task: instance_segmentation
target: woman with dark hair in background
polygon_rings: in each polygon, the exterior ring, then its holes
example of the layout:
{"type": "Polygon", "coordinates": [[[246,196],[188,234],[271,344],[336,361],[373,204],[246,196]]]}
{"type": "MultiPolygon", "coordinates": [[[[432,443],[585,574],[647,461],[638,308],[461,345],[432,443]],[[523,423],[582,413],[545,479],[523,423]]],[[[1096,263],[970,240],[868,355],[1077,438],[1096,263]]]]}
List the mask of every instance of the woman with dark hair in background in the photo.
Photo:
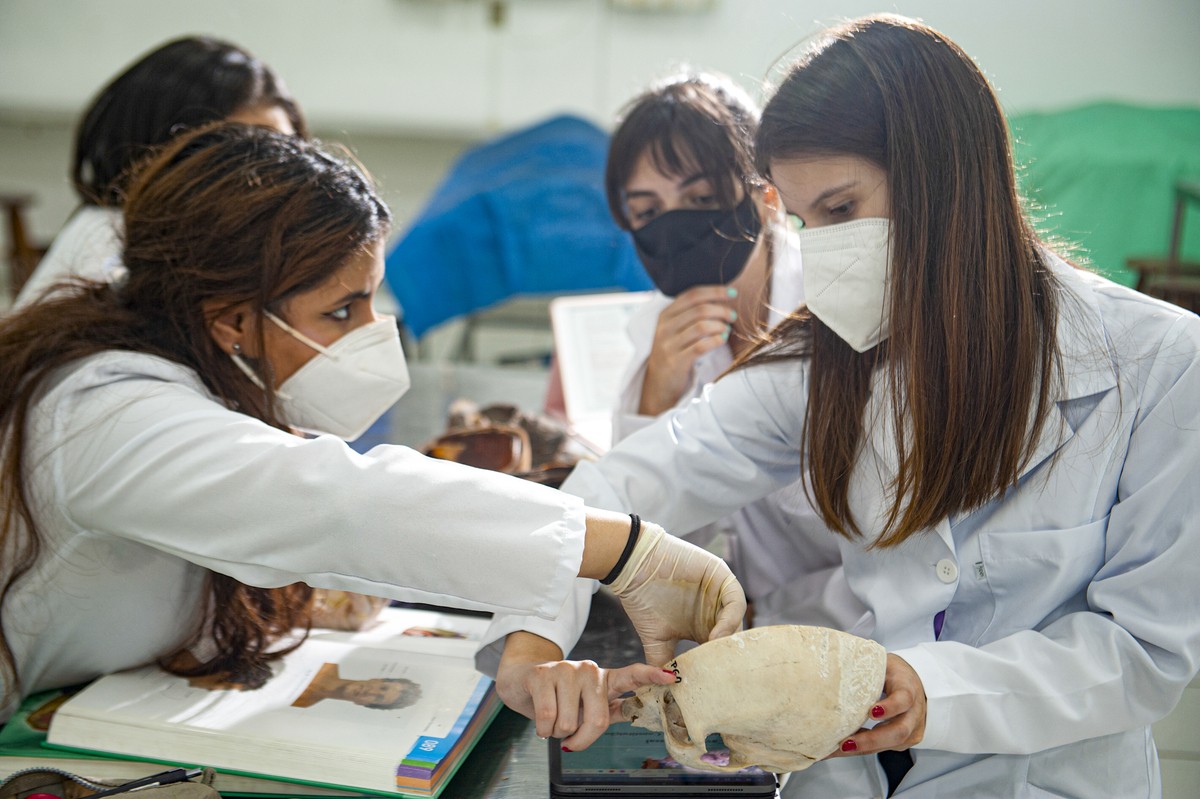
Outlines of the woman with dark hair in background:
{"type": "MultiPolygon", "coordinates": [[[[16,299],[14,308],[30,303],[56,283],[78,277],[109,280],[122,274],[120,250],[121,209],[132,169],[137,161],[178,134],[218,120],[258,125],[307,138],[306,119],[280,79],[268,65],[236,45],[209,37],[193,36],[170,41],[140,58],[100,91],[78,122],[71,173],[73,185],[82,203],[60,233],[16,299]]],[[[355,630],[375,617],[387,603],[381,598],[337,591],[317,591],[314,595],[314,624],[355,630]]]]}
{"type": "MultiPolygon", "coordinates": [[[[612,428],[614,440],[625,438],[663,413],[686,405],[803,301],[802,265],[797,237],[790,227],[774,187],[760,180],[754,165],[753,143],[760,111],[748,95],[728,78],[710,73],[690,73],[664,80],[630,102],[612,138],[606,168],[606,187],[610,209],[617,224],[631,233],[644,266],[661,291],[634,312],[627,329],[635,351],[620,391],[612,428]]],[[[730,533],[729,559],[751,602],[753,624],[800,623],[849,629],[865,611],[846,587],[836,541],[807,500],[799,482],[739,510],[718,526],[730,533]]],[[[696,543],[715,532],[707,528],[687,536],[696,543]]]]}
{"type": "Polygon", "coordinates": [[[308,131],[300,108],[272,68],[235,44],[195,35],[170,41],[140,58],[104,87],[91,102],[76,127],[70,176],[81,203],[15,299],[14,307],[20,307],[38,298],[55,283],[72,276],[107,278],[120,272],[120,214],[131,167],[153,149],[184,131],[219,120],[261,125],[306,138],[308,131]]]}
{"type": "MultiPolygon", "coordinates": [[[[375,313],[372,301],[383,276],[382,252],[391,217],[364,174],[303,139],[259,127],[225,123],[181,135],[137,171],[123,203],[125,276],[114,282],[82,280],[0,320],[0,447],[0,546],[5,554],[0,575],[0,719],[27,693],[86,681],[104,673],[156,661],[180,674],[253,675],[277,656],[280,638],[309,621],[312,588],[350,591],[393,599],[553,617],[567,601],[578,576],[609,579],[648,646],[672,646],[677,638],[705,639],[735,630],[746,607],[740,588],[721,559],[626,515],[588,509],[577,498],[525,480],[422,456],[409,448],[383,445],[361,455],[346,446],[408,389],[408,377],[395,319],[375,313]],[[674,603],[655,601],[668,590],[674,603]]],[[[673,679],[659,668],[640,664],[617,670],[590,669],[592,691],[559,694],[563,726],[579,727],[582,709],[607,721],[608,701],[634,686],[673,679]]]]}
{"type": "MultiPolygon", "coordinates": [[[[788,73],[764,109],[755,143],[759,171],[776,186],[788,212],[801,218],[806,306],[694,403],[627,438],[597,463],[582,463],[562,487],[597,506],[629,508],[684,531],[711,521],[804,475],[814,506],[838,536],[849,587],[870,612],[864,632],[889,649],[883,697],[835,756],[791,777],[783,794],[794,797],[1157,797],[1162,785],[1150,724],[1169,714],[1200,667],[1200,603],[1192,570],[1200,558],[1200,318],[1069,265],[1041,241],[1022,212],[1004,115],[987,80],[970,57],[942,34],[914,20],[885,15],[857,20],[825,32],[788,73]]],[[[731,670],[730,683],[754,678],[731,670]]]]}

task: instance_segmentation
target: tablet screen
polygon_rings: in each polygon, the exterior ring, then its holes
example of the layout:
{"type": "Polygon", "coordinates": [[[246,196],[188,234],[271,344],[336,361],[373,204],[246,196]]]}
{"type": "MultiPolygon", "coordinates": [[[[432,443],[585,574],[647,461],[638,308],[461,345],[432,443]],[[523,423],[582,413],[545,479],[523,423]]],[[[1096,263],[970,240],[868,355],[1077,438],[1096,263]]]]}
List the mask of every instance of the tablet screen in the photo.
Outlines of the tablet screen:
{"type": "MultiPolygon", "coordinates": [[[[736,772],[702,771],[680,766],[667,754],[662,733],[634,727],[627,723],[614,724],[591,746],[580,752],[561,752],[561,741],[550,739],[550,771],[551,793],[553,797],[571,797],[603,794],[611,796],[676,796],[773,797],[776,793],[776,780],[773,774],[754,768],[736,772]]],[[[716,764],[728,763],[728,754],[718,736],[713,735],[705,742],[710,756],[716,764]]]]}

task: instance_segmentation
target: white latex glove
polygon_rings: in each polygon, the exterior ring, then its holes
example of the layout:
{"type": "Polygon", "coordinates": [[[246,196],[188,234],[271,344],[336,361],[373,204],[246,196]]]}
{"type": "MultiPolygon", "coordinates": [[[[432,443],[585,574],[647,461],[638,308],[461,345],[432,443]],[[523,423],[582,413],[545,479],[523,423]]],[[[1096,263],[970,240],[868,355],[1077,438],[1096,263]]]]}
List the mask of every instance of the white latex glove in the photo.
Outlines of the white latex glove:
{"type": "Polygon", "coordinates": [[[704,641],[729,635],[738,629],[746,610],[746,599],[741,587],[725,562],[716,555],[668,534],[658,525],[642,521],[639,537],[628,561],[610,587],[614,594],[619,597],[644,646],[646,663],[660,667],[673,659],[678,640],[704,641]]]}

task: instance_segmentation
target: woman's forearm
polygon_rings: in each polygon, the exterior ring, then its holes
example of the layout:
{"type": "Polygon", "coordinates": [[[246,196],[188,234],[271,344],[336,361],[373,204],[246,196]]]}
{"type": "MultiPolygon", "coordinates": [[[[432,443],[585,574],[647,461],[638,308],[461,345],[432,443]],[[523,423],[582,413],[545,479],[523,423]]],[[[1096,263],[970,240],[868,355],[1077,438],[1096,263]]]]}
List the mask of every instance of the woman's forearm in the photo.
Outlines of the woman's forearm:
{"type": "Polygon", "coordinates": [[[579,573],[580,578],[601,579],[609,573],[617,562],[628,540],[631,529],[631,520],[630,515],[591,508],[587,508],[586,533],[584,551],[579,573]]]}

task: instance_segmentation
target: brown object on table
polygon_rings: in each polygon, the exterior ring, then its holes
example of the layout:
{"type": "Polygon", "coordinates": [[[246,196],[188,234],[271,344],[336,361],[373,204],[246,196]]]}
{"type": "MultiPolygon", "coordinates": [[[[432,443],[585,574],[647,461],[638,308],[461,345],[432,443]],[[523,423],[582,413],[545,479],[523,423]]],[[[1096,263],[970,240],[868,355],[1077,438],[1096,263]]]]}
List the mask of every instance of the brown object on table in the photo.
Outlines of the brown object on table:
{"type": "Polygon", "coordinates": [[[451,405],[448,415],[447,432],[420,448],[424,454],[473,466],[507,473],[552,487],[559,487],[579,459],[565,451],[569,438],[562,424],[542,414],[529,414],[510,404],[498,403],[482,407],[469,400],[457,399],[451,405]]]}
{"type": "Polygon", "coordinates": [[[531,467],[531,450],[528,434],[520,427],[505,425],[488,424],[480,427],[452,429],[423,447],[422,452],[431,457],[453,461],[480,468],[508,473],[528,471],[531,467]]]}
{"type": "Polygon", "coordinates": [[[1139,275],[1135,288],[1146,294],[1169,302],[1200,314],[1200,262],[1182,260],[1181,254],[1184,220],[1189,203],[1200,206],[1200,179],[1180,179],[1174,186],[1175,202],[1171,236],[1166,258],[1137,257],[1128,259],[1127,265],[1139,275]]]}
{"type": "Polygon", "coordinates": [[[25,208],[33,203],[33,195],[23,194],[0,194],[0,205],[4,209],[7,220],[10,245],[8,255],[9,272],[8,281],[10,296],[14,299],[31,274],[46,251],[46,247],[34,243],[29,235],[24,216],[25,208]]]}

